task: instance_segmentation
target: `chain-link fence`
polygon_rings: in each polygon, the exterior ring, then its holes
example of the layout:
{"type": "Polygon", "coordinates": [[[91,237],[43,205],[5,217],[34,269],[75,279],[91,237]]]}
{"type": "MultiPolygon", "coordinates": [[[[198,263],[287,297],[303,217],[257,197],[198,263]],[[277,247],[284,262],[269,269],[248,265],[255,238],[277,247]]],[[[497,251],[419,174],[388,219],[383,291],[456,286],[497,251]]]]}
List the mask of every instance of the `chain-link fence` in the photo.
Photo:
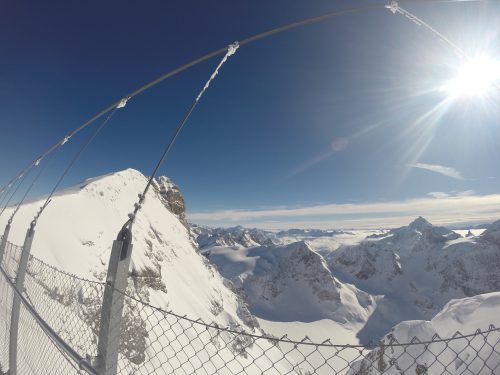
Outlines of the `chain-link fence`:
{"type": "MultiPolygon", "coordinates": [[[[262,335],[257,329],[241,327],[221,327],[214,323],[179,315],[150,305],[128,294],[120,292],[125,303],[120,328],[120,342],[117,373],[122,375],[177,374],[337,374],[356,375],[393,374],[500,374],[500,330],[492,326],[466,335],[458,332],[448,339],[437,336],[414,338],[408,343],[399,342],[395,336],[388,335],[375,347],[337,344],[329,340],[317,344],[306,338],[299,341],[262,335]]],[[[101,311],[105,284],[83,279],[61,271],[34,257],[30,257],[23,292],[23,303],[20,314],[17,371],[18,375],[59,374],[86,374],[74,357],[86,358],[89,364],[94,364],[97,353],[101,311]],[[77,355],[68,355],[68,348],[72,348],[77,355]],[[65,343],[55,340],[55,335],[65,343]]],[[[9,366],[9,333],[17,267],[22,249],[8,243],[1,265],[0,288],[0,374],[5,374],[9,366]]]]}

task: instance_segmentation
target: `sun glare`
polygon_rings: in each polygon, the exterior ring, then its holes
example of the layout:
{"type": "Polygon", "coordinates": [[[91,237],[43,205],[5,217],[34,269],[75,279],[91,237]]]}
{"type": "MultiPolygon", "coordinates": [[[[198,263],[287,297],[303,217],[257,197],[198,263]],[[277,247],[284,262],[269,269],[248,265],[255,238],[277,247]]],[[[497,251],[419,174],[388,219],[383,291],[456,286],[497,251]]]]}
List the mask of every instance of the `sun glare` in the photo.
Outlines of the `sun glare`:
{"type": "Polygon", "coordinates": [[[498,87],[500,79],[500,61],[483,57],[477,57],[469,60],[457,69],[457,75],[443,87],[443,91],[447,92],[452,98],[469,97],[482,97],[491,92],[493,88],[498,87]]]}

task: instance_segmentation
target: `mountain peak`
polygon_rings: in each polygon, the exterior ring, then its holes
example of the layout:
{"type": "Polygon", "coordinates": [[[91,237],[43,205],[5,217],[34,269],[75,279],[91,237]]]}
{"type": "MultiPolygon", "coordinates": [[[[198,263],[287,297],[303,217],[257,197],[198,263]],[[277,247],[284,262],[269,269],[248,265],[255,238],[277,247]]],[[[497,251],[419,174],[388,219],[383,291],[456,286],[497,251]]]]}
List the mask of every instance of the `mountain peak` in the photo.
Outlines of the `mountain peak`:
{"type": "Polygon", "coordinates": [[[429,239],[429,236],[439,239],[439,237],[444,237],[440,239],[445,239],[449,240],[457,238],[461,236],[456,233],[445,227],[440,226],[436,226],[432,224],[423,217],[420,216],[417,218],[407,226],[401,227],[402,228],[393,229],[390,233],[398,237],[414,236],[416,234],[420,235],[424,235],[429,239]]]}
{"type": "Polygon", "coordinates": [[[431,223],[421,216],[420,216],[408,225],[408,227],[411,229],[415,229],[419,230],[426,229],[433,227],[433,226],[431,223]]]}

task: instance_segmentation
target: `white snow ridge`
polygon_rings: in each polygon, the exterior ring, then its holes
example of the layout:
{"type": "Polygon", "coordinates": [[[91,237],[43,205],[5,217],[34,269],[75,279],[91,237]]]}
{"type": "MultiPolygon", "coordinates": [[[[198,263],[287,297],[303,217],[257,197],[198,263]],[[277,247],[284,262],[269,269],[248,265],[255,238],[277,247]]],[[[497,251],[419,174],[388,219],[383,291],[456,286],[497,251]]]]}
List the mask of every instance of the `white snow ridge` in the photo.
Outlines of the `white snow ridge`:
{"type": "MultiPolygon", "coordinates": [[[[500,220],[483,231],[470,232],[464,237],[446,228],[434,226],[422,217],[406,226],[388,231],[291,230],[275,232],[240,227],[215,229],[187,223],[186,203],[178,186],[165,176],[156,179],[133,226],[133,252],[126,294],[118,374],[125,374],[314,374],[423,374],[460,373],[483,374],[500,373],[499,332],[490,325],[500,327],[500,220]]],[[[39,221],[36,231],[26,289],[37,288],[39,294],[29,295],[33,304],[60,335],[84,357],[95,355],[97,322],[101,295],[89,296],[75,285],[93,282],[97,289],[102,287],[112,244],[148,179],[137,170],[127,170],[91,179],[56,194],[39,221]],[[61,271],[84,278],[73,285],[59,285],[55,273],[69,280],[74,277],[61,271]],[[58,269],[43,274],[44,265],[40,260],[58,269]],[[50,314],[52,307],[57,307],[58,314],[50,314]]],[[[14,221],[8,241],[22,245],[27,228],[42,203],[42,198],[23,204],[14,221]]],[[[45,348],[45,352],[30,352],[33,357],[56,356],[58,352],[45,348]]],[[[6,225],[13,208],[8,208],[0,218],[0,229],[6,225]]],[[[9,316],[2,316],[2,321],[9,322],[9,316]]],[[[2,315],[9,309],[0,308],[2,315]]]]}

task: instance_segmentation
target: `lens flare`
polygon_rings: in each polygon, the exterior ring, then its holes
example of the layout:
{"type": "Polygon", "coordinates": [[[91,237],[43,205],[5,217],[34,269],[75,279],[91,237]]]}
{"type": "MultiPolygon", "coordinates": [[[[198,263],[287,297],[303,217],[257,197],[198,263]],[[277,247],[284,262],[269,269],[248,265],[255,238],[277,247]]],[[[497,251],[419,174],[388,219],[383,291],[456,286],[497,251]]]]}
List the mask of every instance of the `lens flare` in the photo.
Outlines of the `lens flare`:
{"type": "Polygon", "coordinates": [[[475,97],[483,97],[490,93],[494,88],[498,87],[500,76],[500,61],[484,57],[477,57],[469,60],[457,69],[457,75],[445,85],[442,89],[449,94],[452,98],[475,97]]]}

